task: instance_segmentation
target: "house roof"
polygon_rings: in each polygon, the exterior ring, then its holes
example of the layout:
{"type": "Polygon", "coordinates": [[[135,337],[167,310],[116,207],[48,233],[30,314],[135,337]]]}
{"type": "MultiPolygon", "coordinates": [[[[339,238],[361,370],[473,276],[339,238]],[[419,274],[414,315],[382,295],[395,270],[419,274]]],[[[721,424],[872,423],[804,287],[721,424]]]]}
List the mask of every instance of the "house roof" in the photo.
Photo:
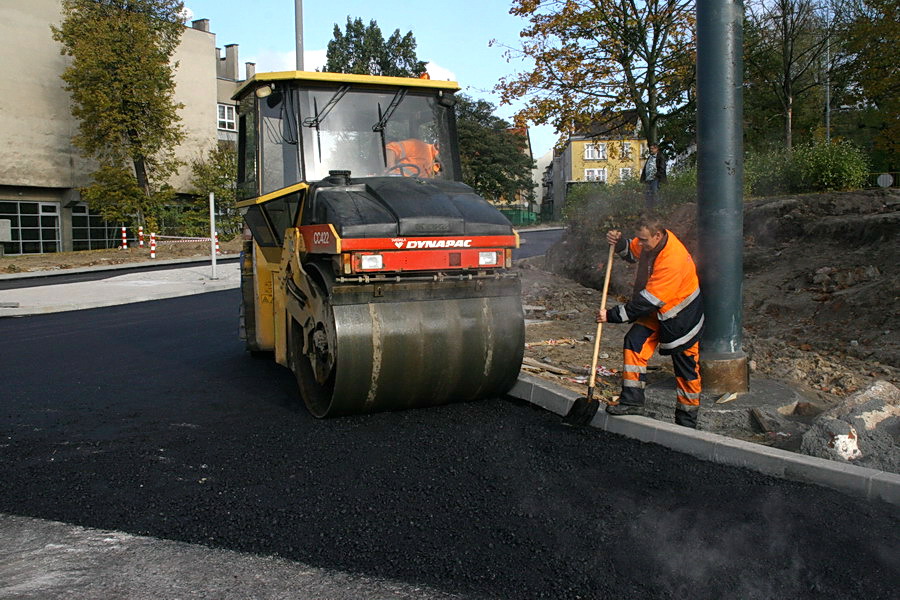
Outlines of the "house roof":
{"type": "Polygon", "coordinates": [[[627,137],[636,137],[639,122],[636,110],[631,109],[623,111],[612,112],[598,116],[585,128],[576,132],[572,137],[577,137],[595,139],[603,139],[627,137]]]}

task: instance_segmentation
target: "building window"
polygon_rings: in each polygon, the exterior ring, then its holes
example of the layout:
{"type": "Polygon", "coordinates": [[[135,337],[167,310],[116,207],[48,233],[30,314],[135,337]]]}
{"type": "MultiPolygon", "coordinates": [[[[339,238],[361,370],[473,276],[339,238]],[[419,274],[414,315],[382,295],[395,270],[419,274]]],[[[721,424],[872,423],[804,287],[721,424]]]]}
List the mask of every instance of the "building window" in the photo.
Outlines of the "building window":
{"type": "Polygon", "coordinates": [[[597,169],[585,169],[584,174],[586,181],[591,181],[603,183],[606,183],[607,179],[607,172],[606,168],[601,168],[597,169]]]}
{"type": "Polygon", "coordinates": [[[633,176],[633,172],[632,168],[619,168],[619,180],[624,182],[630,180],[633,176]]]}
{"type": "Polygon", "coordinates": [[[233,131],[237,131],[235,112],[235,106],[224,104],[218,104],[218,129],[222,130],[233,131]]]}
{"type": "Polygon", "coordinates": [[[632,144],[629,142],[622,142],[621,151],[621,156],[623,160],[630,160],[632,157],[632,144]]]}
{"type": "Polygon", "coordinates": [[[60,248],[59,205],[54,203],[0,200],[0,219],[10,221],[11,242],[2,242],[5,253],[10,254],[33,254],[49,252],[58,252],[60,248]]]}
{"type": "Polygon", "coordinates": [[[594,144],[589,144],[585,145],[584,154],[584,160],[607,160],[607,151],[605,143],[596,143],[594,144]]]}
{"type": "MultiPolygon", "coordinates": [[[[121,246],[121,227],[123,223],[110,223],[103,219],[99,213],[90,211],[86,203],[80,203],[72,207],[72,235],[73,251],[114,248],[121,246]]],[[[129,228],[128,233],[130,243],[136,232],[129,228]]]]}

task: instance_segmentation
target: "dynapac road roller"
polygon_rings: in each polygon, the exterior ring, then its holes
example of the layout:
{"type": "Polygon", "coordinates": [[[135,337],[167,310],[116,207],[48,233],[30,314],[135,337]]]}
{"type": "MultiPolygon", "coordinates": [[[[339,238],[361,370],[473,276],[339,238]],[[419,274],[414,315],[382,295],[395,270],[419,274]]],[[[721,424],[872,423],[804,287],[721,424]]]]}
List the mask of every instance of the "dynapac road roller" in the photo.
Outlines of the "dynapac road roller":
{"type": "Polygon", "coordinates": [[[234,96],[239,103],[239,208],[253,237],[245,243],[242,265],[242,332],[248,351],[274,351],[275,360],[294,371],[304,403],[316,418],[427,406],[501,395],[513,385],[520,368],[525,341],[519,279],[509,269],[518,238],[507,218],[462,182],[453,108],[456,82],[313,72],[280,72],[254,75],[234,96]]]}

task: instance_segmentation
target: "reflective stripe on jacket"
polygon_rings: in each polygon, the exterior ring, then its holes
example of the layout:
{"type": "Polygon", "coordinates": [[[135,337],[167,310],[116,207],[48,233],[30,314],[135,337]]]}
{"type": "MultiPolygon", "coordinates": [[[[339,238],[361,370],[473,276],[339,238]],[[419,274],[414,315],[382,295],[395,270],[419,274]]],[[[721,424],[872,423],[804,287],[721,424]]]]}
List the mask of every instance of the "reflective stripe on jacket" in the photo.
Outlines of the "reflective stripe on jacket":
{"type": "MultiPolygon", "coordinates": [[[[680,240],[670,231],[666,230],[664,238],[640,266],[633,296],[626,304],[611,308],[607,313],[608,322],[632,322],[644,316],[652,316],[659,320],[659,350],[661,354],[671,354],[692,345],[699,338],[704,320],[702,302],[696,268],[691,255],[680,240]],[[642,278],[642,268],[647,270],[642,278]]],[[[638,239],[634,238],[630,242],[620,241],[616,249],[621,257],[630,262],[640,262],[643,249],[638,239]]]]}

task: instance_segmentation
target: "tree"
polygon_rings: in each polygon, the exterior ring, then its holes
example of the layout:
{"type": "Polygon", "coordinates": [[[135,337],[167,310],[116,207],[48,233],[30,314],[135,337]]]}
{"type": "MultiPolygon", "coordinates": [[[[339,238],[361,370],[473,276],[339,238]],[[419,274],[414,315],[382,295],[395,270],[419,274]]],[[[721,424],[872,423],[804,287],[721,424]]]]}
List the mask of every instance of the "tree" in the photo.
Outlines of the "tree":
{"type": "Polygon", "coordinates": [[[191,164],[192,176],[191,183],[199,197],[191,201],[181,220],[187,235],[203,235],[209,231],[209,194],[214,193],[217,211],[220,216],[216,221],[217,228],[223,235],[223,239],[228,239],[241,232],[242,218],[235,208],[237,201],[237,153],[233,146],[227,143],[220,143],[208,152],[206,156],[195,160],[191,164]]]}
{"type": "Polygon", "coordinates": [[[509,123],[493,115],[495,106],[483,100],[474,100],[461,94],[457,96],[456,112],[463,180],[485,198],[512,202],[522,193],[529,201],[533,196],[534,184],[530,176],[535,163],[527,152],[527,139],[521,130],[513,129],[509,123]]]}
{"type": "Polygon", "coordinates": [[[72,143],[86,155],[99,163],[92,186],[84,190],[86,199],[108,219],[117,220],[135,216],[142,225],[165,202],[175,194],[165,182],[179,165],[173,150],[184,137],[177,111],[184,106],[175,102],[173,74],[178,65],[171,62],[183,30],[182,16],[183,4],[180,0],[62,0],[64,19],[60,27],[51,26],[54,39],[62,43],[61,53],[73,59],[61,76],[73,100],[72,113],[80,125],[72,143]]]}
{"type": "Polygon", "coordinates": [[[402,37],[398,28],[386,41],[375,20],[370,21],[369,26],[365,26],[360,18],[353,20],[348,15],[344,34],[337,24],[334,27],[334,39],[327,44],[325,71],[330,72],[406,77],[417,77],[426,72],[426,63],[417,59],[416,52],[416,41],[411,31],[402,37]]]}
{"type": "MultiPolygon", "coordinates": [[[[793,144],[795,108],[799,99],[823,88],[823,60],[828,52],[835,21],[834,10],[826,10],[826,3],[815,0],[752,0],[747,7],[745,23],[745,60],[748,80],[766,90],[780,104],[783,121],[783,145],[790,150],[793,144]]],[[[831,78],[834,64],[826,64],[824,77],[831,78]]]]}
{"type": "Polygon", "coordinates": [[[844,37],[849,55],[848,69],[856,83],[856,101],[868,107],[874,107],[881,117],[875,141],[875,146],[887,154],[889,166],[896,167],[900,148],[900,65],[897,48],[900,38],[900,8],[895,0],[860,0],[849,15],[844,37]]]}
{"type": "Polygon", "coordinates": [[[649,142],[657,142],[659,121],[665,112],[675,113],[687,104],[687,95],[694,78],[694,18],[692,0],[649,0],[639,3],[628,0],[514,0],[511,13],[528,19],[531,25],[519,34],[525,39],[520,49],[508,48],[507,57],[533,60],[536,66],[532,71],[501,79],[495,89],[500,92],[502,104],[525,97],[527,104],[518,116],[538,124],[551,123],[558,131],[570,133],[588,129],[591,122],[609,114],[635,108],[649,142]]]}

